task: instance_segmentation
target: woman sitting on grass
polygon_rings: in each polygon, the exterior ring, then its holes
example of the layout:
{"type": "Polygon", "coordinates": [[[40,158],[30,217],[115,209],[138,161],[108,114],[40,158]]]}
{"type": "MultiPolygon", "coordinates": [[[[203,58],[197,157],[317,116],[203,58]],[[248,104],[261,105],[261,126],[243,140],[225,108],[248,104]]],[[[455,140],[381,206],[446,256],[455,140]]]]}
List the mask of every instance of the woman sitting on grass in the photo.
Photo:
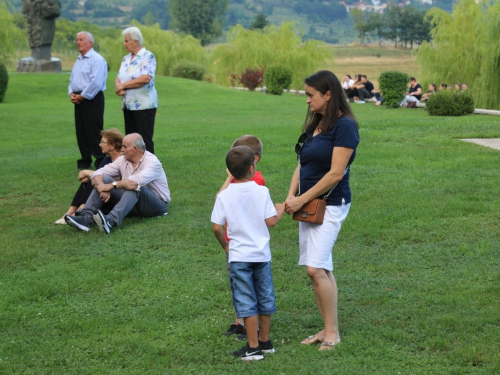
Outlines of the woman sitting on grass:
{"type": "MultiPolygon", "coordinates": [[[[121,155],[121,151],[123,136],[119,130],[115,128],[109,128],[111,129],[101,131],[101,137],[100,146],[103,153],[107,155],[100,164],[100,168],[116,160],[121,155]]],[[[81,210],[84,206],[93,188],[90,179],[90,175],[95,171],[89,170],[83,170],[79,172],[78,178],[81,183],[77,191],[69,208],[62,218],[56,221],[55,224],[67,224],[63,217],[66,215],[74,216],[78,210],[81,210]]]]}
{"type": "Polygon", "coordinates": [[[431,95],[437,92],[437,88],[436,84],[430,84],[428,87],[429,90],[425,93],[423,94],[421,100],[419,101],[425,101],[429,99],[430,95],[431,95]]]}

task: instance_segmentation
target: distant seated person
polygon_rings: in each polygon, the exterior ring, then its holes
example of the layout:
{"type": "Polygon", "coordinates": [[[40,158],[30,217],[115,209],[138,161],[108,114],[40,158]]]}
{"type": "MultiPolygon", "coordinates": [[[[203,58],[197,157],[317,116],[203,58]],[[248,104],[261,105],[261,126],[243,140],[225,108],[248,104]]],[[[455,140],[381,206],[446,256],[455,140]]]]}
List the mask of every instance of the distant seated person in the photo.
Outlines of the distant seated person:
{"type": "Polygon", "coordinates": [[[366,75],[362,75],[361,78],[361,82],[356,85],[358,100],[354,102],[360,104],[365,104],[365,99],[371,99],[373,95],[372,96],[372,92],[374,89],[374,85],[369,81],[368,80],[366,75]]]}
{"type": "Polygon", "coordinates": [[[410,80],[410,88],[408,92],[406,94],[404,99],[401,103],[401,106],[408,107],[414,107],[420,100],[422,96],[422,89],[421,85],[417,82],[415,77],[411,77],[410,80]]]}
{"type": "Polygon", "coordinates": [[[461,87],[462,91],[468,91],[468,87],[467,83],[462,83],[461,87]]]}
{"type": "Polygon", "coordinates": [[[342,86],[344,90],[345,95],[347,96],[347,90],[350,88],[348,87],[353,87],[355,81],[352,79],[350,75],[347,74],[343,77],[342,82],[342,86]]]}
{"type": "Polygon", "coordinates": [[[347,97],[352,101],[358,100],[357,84],[358,85],[362,83],[362,75],[360,74],[357,75],[355,75],[354,82],[353,81],[352,85],[349,85],[347,90],[346,91],[347,97]]]}
{"type": "Polygon", "coordinates": [[[422,97],[420,101],[425,101],[429,99],[430,95],[431,95],[437,92],[436,85],[437,84],[430,84],[428,87],[428,91],[422,95],[422,97]]]}
{"type": "Polygon", "coordinates": [[[110,233],[112,228],[120,225],[125,216],[152,217],[165,215],[167,211],[167,206],[171,199],[166,175],[161,163],[155,155],[145,150],[145,144],[142,136],[136,133],[132,133],[123,138],[122,155],[113,162],[99,169],[90,176],[93,185],[93,189],[80,216],[65,215],[65,219],[68,225],[82,231],[89,231],[92,224],[97,224],[101,232],[110,233]],[[104,214],[101,209],[105,203],[110,203],[111,209],[108,215],[104,214]]]}
{"type": "Polygon", "coordinates": [[[441,83],[439,87],[439,91],[447,90],[448,86],[446,83],[441,83]]]}
{"type": "MultiPolygon", "coordinates": [[[[123,136],[119,130],[115,128],[109,128],[111,129],[101,131],[101,140],[99,144],[103,154],[107,155],[100,164],[99,168],[101,168],[117,159],[121,155],[121,151],[123,136]]],[[[55,224],[66,224],[64,216],[69,215],[74,215],[84,207],[87,200],[88,199],[93,188],[90,179],[90,175],[95,172],[92,170],[81,170],[78,175],[78,179],[81,183],[77,191],[69,208],[62,218],[56,221],[55,224]]]]}
{"type": "Polygon", "coordinates": [[[459,91],[461,91],[461,84],[458,82],[457,81],[454,85],[454,90],[458,92],[459,91]]]}
{"type": "Polygon", "coordinates": [[[371,91],[371,92],[374,98],[375,96],[376,101],[374,105],[377,106],[378,106],[382,105],[383,99],[381,95],[381,91],[380,88],[376,88],[371,91]]]}

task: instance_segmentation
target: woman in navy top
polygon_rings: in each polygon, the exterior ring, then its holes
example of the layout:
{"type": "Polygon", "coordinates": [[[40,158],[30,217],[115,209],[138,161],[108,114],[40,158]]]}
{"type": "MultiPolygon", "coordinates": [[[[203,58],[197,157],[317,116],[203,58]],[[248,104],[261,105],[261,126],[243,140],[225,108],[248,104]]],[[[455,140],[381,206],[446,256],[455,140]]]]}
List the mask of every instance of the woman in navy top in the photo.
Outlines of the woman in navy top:
{"type": "Polygon", "coordinates": [[[337,287],[333,272],[332,250],[342,224],[348,214],[351,202],[351,193],[349,185],[349,167],[354,160],[359,139],[358,125],[343,93],[342,87],[337,77],[331,71],[320,71],[305,79],[305,90],[309,107],[303,128],[304,132],[296,147],[300,163],[294,172],[286,202],[286,212],[290,214],[297,211],[306,203],[316,198],[322,198],[334,187],[328,198],[324,221],[322,225],[299,222],[299,240],[300,254],[299,265],[305,266],[312,281],[316,302],[325,326],[317,333],[306,338],[301,344],[311,345],[322,342],[319,350],[330,350],[340,342],[337,318],[337,287]]]}

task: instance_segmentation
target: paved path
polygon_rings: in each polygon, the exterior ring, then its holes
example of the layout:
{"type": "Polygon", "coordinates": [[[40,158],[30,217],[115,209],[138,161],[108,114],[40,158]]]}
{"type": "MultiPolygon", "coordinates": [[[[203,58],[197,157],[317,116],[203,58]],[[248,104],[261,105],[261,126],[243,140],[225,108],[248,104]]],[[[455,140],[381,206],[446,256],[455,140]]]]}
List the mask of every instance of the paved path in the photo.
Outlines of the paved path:
{"type": "Polygon", "coordinates": [[[498,138],[491,138],[485,139],[475,138],[473,139],[460,139],[463,141],[469,142],[488,147],[498,150],[500,150],[500,139],[498,138]]]}

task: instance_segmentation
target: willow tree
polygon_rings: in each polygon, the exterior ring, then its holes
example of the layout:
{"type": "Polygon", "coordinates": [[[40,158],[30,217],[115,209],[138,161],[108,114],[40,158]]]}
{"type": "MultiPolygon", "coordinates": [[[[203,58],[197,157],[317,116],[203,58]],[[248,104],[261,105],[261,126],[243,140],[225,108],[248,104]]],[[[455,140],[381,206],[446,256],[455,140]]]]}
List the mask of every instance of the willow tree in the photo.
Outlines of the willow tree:
{"type": "Polygon", "coordinates": [[[0,2],[0,39],[2,42],[2,48],[0,48],[0,61],[6,62],[10,62],[14,56],[18,48],[26,48],[28,45],[26,32],[18,28],[15,22],[15,17],[8,10],[6,4],[0,2]]]}
{"type": "MultiPolygon", "coordinates": [[[[145,26],[133,20],[132,24],[140,29],[144,39],[143,46],[154,54],[157,62],[157,75],[171,76],[173,66],[180,60],[185,60],[199,63],[205,66],[208,64],[208,56],[206,51],[201,45],[200,41],[189,35],[183,35],[170,31],[161,30],[159,24],[151,26],[145,26]]],[[[120,34],[113,38],[105,38],[101,44],[101,53],[106,59],[109,65],[111,71],[118,71],[120,65],[123,57],[128,53],[123,46],[123,36],[120,34]]]]}
{"type": "Polygon", "coordinates": [[[300,36],[295,31],[293,22],[286,22],[279,26],[270,25],[261,30],[248,30],[239,25],[231,28],[227,35],[227,43],[216,46],[211,56],[209,76],[214,83],[229,86],[231,74],[239,74],[247,68],[254,68],[263,69],[272,65],[283,65],[291,69],[293,73],[291,88],[303,88],[303,79],[320,68],[324,68],[328,59],[333,59],[333,49],[328,47],[324,42],[309,40],[303,43],[300,36]]]}
{"type": "Polygon", "coordinates": [[[423,81],[442,83],[467,82],[472,92],[477,107],[495,109],[500,109],[500,97],[497,92],[500,84],[500,48],[498,44],[500,9],[499,3],[489,4],[476,4],[474,0],[459,0],[451,14],[435,8],[430,10],[427,17],[431,23],[432,44],[424,42],[420,48],[417,57],[422,66],[423,81]]]}
{"type": "Polygon", "coordinates": [[[479,73],[475,78],[473,82],[472,91],[474,98],[477,104],[476,107],[496,109],[500,109],[500,97],[498,90],[500,86],[500,45],[498,41],[500,33],[500,2],[495,2],[486,12],[478,38],[480,42],[477,48],[481,56],[479,73]]]}

